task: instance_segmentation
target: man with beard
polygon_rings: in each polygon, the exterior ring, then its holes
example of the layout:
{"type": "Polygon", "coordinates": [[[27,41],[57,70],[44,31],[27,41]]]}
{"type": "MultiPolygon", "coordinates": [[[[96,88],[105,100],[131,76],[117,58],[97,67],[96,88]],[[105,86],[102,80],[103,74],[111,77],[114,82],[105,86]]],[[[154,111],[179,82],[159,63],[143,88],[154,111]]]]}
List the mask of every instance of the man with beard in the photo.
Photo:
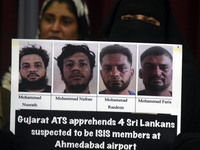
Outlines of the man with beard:
{"type": "Polygon", "coordinates": [[[51,86],[47,85],[47,79],[46,74],[47,68],[49,61],[49,57],[46,50],[45,50],[40,47],[41,48],[37,48],[34,46],[30,47],[25,47],[20,51],[19,60],[19,70],[21,77],[21,81],[19,85],[19,91],[24,92],[51,92],[51,86]]]}
{"type": "Polygon", "coordinates": [[[58,56],[57,60],[57,64],[60,70],[61,75],[63,82],[64,80],[65,86],[64,93],[85,93],[89,94],[90,92],[89,87],[89,83],[93,77],[93,69],[95,65],[95,56],[94,52],[90,51],[87,45],[78,45],[66,44],[62,49],[62,53],[58,56]]]}
{"type": "Polygon", "coordinates": [[[144,52],[143,52],[140,58],[141,64],[142,69],[139,70],[139,77],[144,80],[143,81],[145,88],[145,90],[140,91],[139,90],[138,95],[142,95],[161,96],[172,96],[172,92],[168,89],[171,84],[172,76],[172,63],[173,59],[171,55],[167,50],[162,47],[158,46],[154,46],[149,48],[144,52]]]}
{"type": "Polygon", "coordinates": [[[136,94],[129,90],[128,91],[128,87],[132,78],[134,74],[134,69],[131,69],[132,65],[132,54],[129,49],[123,46],[116,44],[112,45],[110,45],[105,47],[101,50],[100,57],[100,61],[102,68],[100,71],[101,76],[104,83],[106,87],[106,90],[100,91],[99,94],[111,94],[130,95],[134,95],[136,94]]]}

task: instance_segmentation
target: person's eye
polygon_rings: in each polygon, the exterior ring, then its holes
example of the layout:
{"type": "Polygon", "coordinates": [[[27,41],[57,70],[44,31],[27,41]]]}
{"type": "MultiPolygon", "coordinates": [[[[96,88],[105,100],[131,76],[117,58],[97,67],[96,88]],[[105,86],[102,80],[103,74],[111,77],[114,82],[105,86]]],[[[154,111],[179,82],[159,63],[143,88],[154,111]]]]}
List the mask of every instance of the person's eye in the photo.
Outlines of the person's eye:
{"type": "Polygon", "coordinates": [[[81,62],[83,63],[80,63],[81,68],[82,67],[87,66],[87,63],[81,62]]]}
{"type": "Polygon", "coordinates": [[[21,66],[23,67],[22,68],[26,70],[26,69],[30,68],[30,65],[26,64],[21,66]]]}
{"type": "Polygon", "coordinates": [[[164,71],[168,71],[169,70],[169,66],[167,65],[161,65],[159,66],[160,70],[164,71]]]}
{"type": "Polygon", "coordinates": [[[72,63],[66,63],[65,66],[66,68],[70,68],[73,67],[74,64],[72,63]]]}
{"type": "Polygon", "coordinates": [[[136,15],[123,15],[125,16],[121,16],[121,20],[132,20],[136,19],[135,16],[136,15]]]}
{"type": "Polygon", "coordinates": [[[127,68],[126,66],[118,66],[117,69],[121,72],[125,72],[127,68]]]}
{"type": "Polygon", "coordinates": [[[35,68],[41,68],[43,66],[41,64],[37,64],[36,63],[35,68]]]}
{"type": "Polygon", "coordinates": [[[66,26],[72,24],[72,20],[68,18],[63,18],[65,19],[61,19],[63,20],[61,21],[64,26],[66,26]]]}
{"type": "Polygon", "coordinates": [[[158,26],[160,26],[160,22],[154,18],[152,17],[148,17],[143,21],[147,21],[145,22],[158,26]]]}
{"type": "Polygon", "coordinates": [[[48,23],[53,23],[55,19],[54,18],[53,16],[46,15],[45,17],[44,15],[44,20],[48,23]]]}
{"type": "Polygon", "coordinates": [[[148,70],[152,70],[156,67],[154,65],[146,64],[145,66],[144,64],[144,69],[150,71],[148,70]]]}
{"type": "Polygon", "coordinates": [[[103,69],[105,72],[110,72],[112,70],[112,66],[104,66],[103,69]]]}
{"type": "Polygon", "coordinates": [[[133,18],[129,16],[125,17],[124,16],[122,20],[133,20],[133,18]]]}
{"type": "Polygon", "coordinates": [[[147,23],[150,23],[155,25],[157,23],[153,20],[146,20],[147,23]]]}
{"type": "Polygon", "coordinates": [[[121,16],[121,20],[135,20],[136,19],[136,15],[126,14],[128,15],[125,15],[121,16]]]}

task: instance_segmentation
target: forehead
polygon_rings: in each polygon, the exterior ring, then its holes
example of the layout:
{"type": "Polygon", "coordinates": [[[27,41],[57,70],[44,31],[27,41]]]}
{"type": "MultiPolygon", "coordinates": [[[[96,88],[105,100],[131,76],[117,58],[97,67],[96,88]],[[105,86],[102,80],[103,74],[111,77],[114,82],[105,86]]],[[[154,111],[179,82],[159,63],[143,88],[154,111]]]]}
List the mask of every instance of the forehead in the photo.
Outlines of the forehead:
{"type": "Polygon", "coordinates": [[[69,10],[69,8],[68,4],[63,2],[61,3],[57,2],[53,2],[49,7],[50,8],[46,8],[48,9],[43,13],[46,14],[51,14],[65,16],[71,16],[75,15],[69,10]]]}
{"type": "Polygon", "coordinates": [[[128,59],[127,56],[124,55],[120,53],[115,53],[117,54],[107,54],[103,57],[102,62],[102,64],[123,64],[128,63],[128,59]]]}
{"type": "Polygon", "coordinates": [[[41,57],[42,56],[40,56],[36,54],[31,54],[27,55],[24,55],[21,59],[21,63],[35,62],[42,62],[43,64],[43,61],[41,57]]]}
{"type": "Polygon", "coordinates": [[[89,61],[88,56],[85,54],[81,52],[78,52],[68,57],[64,58],[64,62],[73,61],[89,61]]]}
{"type": "Polygon", "coordinates": [[[142,63],[143,64],[147,63],[158,64],[167,64],[171,65],[172,64],[172,60],[168,57],[169,56],[163,55],[154,56],[156,55],[151,55],[146,57],[145,57],[142,63]]]}

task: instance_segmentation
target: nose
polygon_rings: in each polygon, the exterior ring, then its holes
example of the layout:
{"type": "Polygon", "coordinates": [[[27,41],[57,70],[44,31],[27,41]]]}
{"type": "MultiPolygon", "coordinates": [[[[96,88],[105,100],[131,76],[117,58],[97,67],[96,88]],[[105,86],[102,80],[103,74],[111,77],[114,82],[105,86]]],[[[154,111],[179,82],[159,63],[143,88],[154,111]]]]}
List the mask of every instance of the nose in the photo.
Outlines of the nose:
{"type": "Polygon", "coordinates": [[[57,19],[52,25],[51,31],[52,30],[54,32],[59,32],[60,30],[60,23],[57,19]]]}
{"type": "Polygon", "coordinates": [[[75,63],[72,68],[72,71],[79,71],[80,69],[79,64],[75,63]]]}
{"type": "Polygon", "coordinates": [[[158,76],[162,74],[162,70],[158,67],[160,66],[156,66],[153,71],[154,76],[155,75],[159,75],[158,76]]]}
{"type": "Polygon", "coordinates": [[[31,65],[29,69],[30,72],[35,72],[36,70],[35,66],[33,65],[31,65]]]}
{"type": "Polygon", "coordinates": [[[119,69],[118,71],[117,66],[113,66],[115,67],[112,67],[111,75],[114,76],[119,76],[119,69]]]}

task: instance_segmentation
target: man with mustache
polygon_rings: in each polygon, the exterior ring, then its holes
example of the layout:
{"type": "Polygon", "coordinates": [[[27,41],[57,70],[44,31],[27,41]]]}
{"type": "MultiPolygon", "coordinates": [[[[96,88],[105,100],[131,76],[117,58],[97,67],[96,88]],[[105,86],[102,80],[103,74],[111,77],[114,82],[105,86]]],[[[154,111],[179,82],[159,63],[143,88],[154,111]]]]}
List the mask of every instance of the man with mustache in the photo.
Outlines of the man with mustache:
{"type": "Polygon", "coordinates": [[[89,87],[89,83],[93,77],[93,69],[95,65],[95,56],[94,52],[90,51],[87,45],[78,45],[66,44],[62,49],[62,53],[58,56],[57,60],[57,64],[60,70],[61,75],[63,82],[64,80],[65,86],[64,93],[85,93],[89,94],[90,92],[89,87]]]}
{"type": "Polygon", "coordinates": [[[130,95],[134,95],[136,94],[129,90],[128,91],[128,87],[132,78],[134,74],[134,69],[131,69],[132,65],[132,54],[129,49],[123,46],[116,44],[112,45],[110,45],[103,48],[100,53],[100,61],[102,68],[100,71],[101,76],[106,88],[105,90],[99,92],[99,94],[111,94],[130,95]]]}
{"type": "Polygon", "coordinates": [[[47,68],[49,61],[49,57],[46,50],[42,49],[42,47],[38,48],[34,46],[30,47],[25,47],[20,51],[19,60],[19,70],[21,78],[21,80],[19,86],[19,91],[24,92],[51,92],[51,86],[47,85],[47,78],[46,76],[47,68]]]}
{"type": "Polygon", "coordinates": [[[145,88],[145,90],[142,90],[138,92],[138,95],[142,95],[161,96],[172,96],[172,92],[168,90],[171,84],[172,78],[172,64],[173,60],[172,56],[165,48],[158,46],[153,46],[144,51],[140,57],[141,67],[142,67],[139,71],[139,77],[144,80],[143,81],[145,88]]]}

